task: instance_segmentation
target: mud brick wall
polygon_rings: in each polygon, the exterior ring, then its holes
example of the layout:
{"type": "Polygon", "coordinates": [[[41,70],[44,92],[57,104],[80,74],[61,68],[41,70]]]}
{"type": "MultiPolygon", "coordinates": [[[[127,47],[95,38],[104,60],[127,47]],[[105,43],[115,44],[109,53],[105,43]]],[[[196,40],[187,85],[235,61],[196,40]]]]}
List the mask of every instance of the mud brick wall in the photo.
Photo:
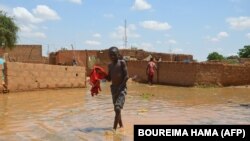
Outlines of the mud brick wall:
{"type": "Polygon", "coordinates": [[[91,50],[64,50],[66,51],[61,51],[54,53],[50,53],[49,58],[49,64],[60,65],[72,66],[73,57],[74,58],[75,58],[79,66],[83,66],[86,67],[87,71],[87,74],[89,74],[91,70],[88,68],[90,67],[87,61],[89,58],[90,57],[97,57],[100,52],[101,51],[91,50]]]}
{"type": "MultiPolygon", "coordinates": [[[[146,61],[127,61],[127,65],[128,69],[129,77],[134,78],[135,78],[136,81],[145,83],[146,81],[147,83],[147,78],[148,80],[146,73],[146,69],[148,62],[146,61]]],[[[158,77],[158,73],[156,72],[154,76],[154,83],[156,83],[158,78],[157,75],[158,77]]]]}
{"type": "MultiPolygon", "coordinates": [[[[160,84],[174,85],[179,86],[191,86],[203,84],[207,85],[212,84],[224,86],[237,85],[250,85],[250,64],[240,65],[228,65],[220,63],[197,63],[191,62],[193,63],[175,62],[157,62],[158,70],[158,75],[156,72],[155,76],[154,81],[160,84]]],[[[147,61],[128,61],[128,71],[130,77],[137,76],[137,80],[135,81],[142,82],[147,82],[147,77],[145,71],[147,65],[147,61]]]]}
{"type": "Polygon", "coordinates": [[[224,69],[223,72],[224,72],[222,77],[222,79],[223,77],[222,82],[224,86],[237,85],[243,85],[250,84],[250,64],[245,64],[247,65],[224,65],[224,69]]]}
{"type": "Polygon", "coordinates": [[[224,70],[223,72],[224,67],[223,64],[215,63],[198,63],[197,66],[196,83],[197,84],[211,84],[222,85],[222,79],[223,74],[224,70]]]}
{"type": "Polygon", "coordinates": [[[72,66],[73,57],[74,58],[76,58],[76,60],[78,64],[78,65],[82,66],[86,66],[86,52],[84,51],[60,51],[56,53],[55,58],[56,60],[55,61],[56,65],[63,65],[72,66]]]}
{"type": "Polygon", "coordinates": [[[0,84],[0,93],[4,92],[3,91],[3,81],[5,80],[2,79],[3,75],[2,70],[3,70],[3,66],[1,64],[0,67],[0,81],[1,79],[0,84]]]}
{"type": "Polygon", "coordinates": [[[191,63],[173,62],[160,62],[158,63],[159,75],[158,74],[159,80],[157,81],[161,84],[177,85],[186,86],[193,86],[196,80],[197,68],[197,63],[191,63]]]}
{"type": "Polygon", "coordinates": [[[15,45],[15,46],[12,50],[8,49],[0,49],[0,56],[3,57],[4,53],[8,53],[8,58],[6,59],[10,59],[7,61],[16,62],[21,62],[38,63],[44,63],[44,60],[42,56],[42,46],[40,45],[15,45]]]}
{"type": "Polygon", "coordinates": [[[70,88],[85,87],[86,85],[86,80],[85,69],[84,67],[68,66],[59,66],[55,65],[39,64],[24,63],[12,62],[7,62],[6,65],[6,82],[9,90],[12,91],[32,90],[36,89],[51,88],[70,88]]]}

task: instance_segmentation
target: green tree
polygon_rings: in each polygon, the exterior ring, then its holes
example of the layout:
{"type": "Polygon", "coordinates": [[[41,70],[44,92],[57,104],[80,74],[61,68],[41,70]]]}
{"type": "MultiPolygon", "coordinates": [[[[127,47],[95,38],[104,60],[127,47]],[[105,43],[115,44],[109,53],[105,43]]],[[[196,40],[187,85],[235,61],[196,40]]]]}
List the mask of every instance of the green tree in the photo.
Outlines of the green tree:
{"type": "Polygon", "coordinates": [[[224,59],[223,55],[220,54],[216,52],[214,52],[210,53],[207,57],[207,60],[210,60],[208,61],[213,60],[219,60],[219,61],[224,59]]]}
{"type": "Polygon", "coordinates": [[[7,16],[6,12],[0,11],[0,47],[12,49],[17,41],[17,36],[18,28],[14,21],[12,17],[7,16]]]}
{"type": "Polygon", "coordinates": [[[235,55],[230,55],[232,56],[227,56],[226,59],[239,59],[239,56],[235,55]]]}
{"type": "Polygon", "coordinates": [[[238,56],[239,54],[240,58],[250,58],[250,45],[246,45],[246,47],[245,45],[243,49],[239,49],[238,56]]]}

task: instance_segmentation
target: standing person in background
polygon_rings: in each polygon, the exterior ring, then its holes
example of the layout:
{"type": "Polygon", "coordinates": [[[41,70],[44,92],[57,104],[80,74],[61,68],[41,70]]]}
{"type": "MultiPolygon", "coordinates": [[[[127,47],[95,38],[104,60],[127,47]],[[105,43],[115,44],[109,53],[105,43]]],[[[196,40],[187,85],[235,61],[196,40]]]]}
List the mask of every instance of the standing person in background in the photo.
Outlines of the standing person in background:
{"type": "Polygon", "coordinates": [[[72,66],[77,66],[77,62],[75,58],[72,60],[72,66]]]}
{"type": "Polygon", "coordinates": [[[155,69],[156,71],[157,67],[153,59],[154,58],[150,58],[150,60],[148,64],[146,69],[146,73],[148,77],[148,82],[151,86],[153,84],[153,80],[155,69]]]}

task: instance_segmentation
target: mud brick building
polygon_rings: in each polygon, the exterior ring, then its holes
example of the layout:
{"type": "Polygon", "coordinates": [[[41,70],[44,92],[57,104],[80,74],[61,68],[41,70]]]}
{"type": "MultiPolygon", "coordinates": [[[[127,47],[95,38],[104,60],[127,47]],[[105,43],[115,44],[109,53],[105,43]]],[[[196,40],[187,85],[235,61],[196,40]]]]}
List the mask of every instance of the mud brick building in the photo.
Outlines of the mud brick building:
{"type": "MultiPolygon", "coordinates": [[[[87,74],[89,74],[91,69],[95,63],[96,64],[97,64],[106,68],[106,67],[110,61],[109,58],[108,54],[108,50],[61,50],[61,51],[50,53],[49,58],[49,64],[60,65],[68,65],[68,66],[72,65],[72,62],[74,58],[77,62],[79,66],[86,66],[87,70],[87,74]]],[[[141,61],[145,60],[150,57],[152,57],[156,59],[157,60],[163,61],[182,62],[191,62],[193,61],[193,57],[192,55],[180,54],[169,54],[163,53],[149,52],[141,50],[124,49],[120,49],[120,54],[127,60],[134,60],[141,61]]]]}
{"type": "Polygon", "coordinates": [[[0,48],[0,57],[4,58],[4,55],[6,55],[5,57],[6,61],[13,62],[33,63],[48,63],[47,58],[42,56],[42,45],[15,45],[15,47],[14,48],[10,50],[11,49],[6,49],[0,48]]]}

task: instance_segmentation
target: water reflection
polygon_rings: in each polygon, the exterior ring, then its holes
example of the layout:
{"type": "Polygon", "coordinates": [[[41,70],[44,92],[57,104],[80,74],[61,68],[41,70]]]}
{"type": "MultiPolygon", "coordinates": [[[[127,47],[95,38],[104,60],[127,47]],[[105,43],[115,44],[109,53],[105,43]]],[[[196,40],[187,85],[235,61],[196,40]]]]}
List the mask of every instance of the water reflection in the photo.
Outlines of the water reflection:
{"type": "Polygon", "coordinates": [[[72,89],[50,90],[27,92],[12,93],[7,95],[0,95],[0,141],[11,140],[24,141],[35,140],[39,141],[46,140],[58,141],[64,140],[68,141],[75,140],[91,140],[122,141],[128,141],[133,140],[133,125],[136,124],[250,124],[250,114],[249,110],[250,104],[250,88],[189,88],[162,86],[151,86],[130,82],[128,86],[128,92],[124,109],[122,113],[125,126],[123,130],[118,130],[116,134],[113,134],[112,127],[114,115],[111,97],[108,83],[102,83],[103,90],[101,94],[94,98],[90,96],[88,89],[72,89]]]}

